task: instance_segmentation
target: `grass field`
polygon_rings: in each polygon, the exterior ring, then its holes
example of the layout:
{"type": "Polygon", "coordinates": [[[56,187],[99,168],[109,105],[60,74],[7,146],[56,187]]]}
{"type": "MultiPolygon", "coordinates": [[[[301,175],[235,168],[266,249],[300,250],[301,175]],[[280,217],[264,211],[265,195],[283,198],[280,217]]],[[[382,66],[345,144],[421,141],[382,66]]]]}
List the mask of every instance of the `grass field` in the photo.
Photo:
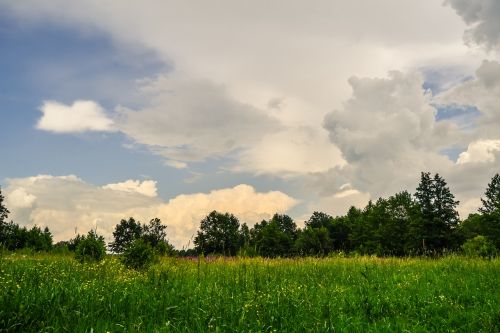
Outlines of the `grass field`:
{"type": "Polygon", "coordinates": [[[258,259],[212,260],[164,259],[146,272],[126,270],[116,258],[109,257],[99,264],[80,264],[70,257],[6,255],[0,261],[0,332],[132,332],[137,331],[158,332],[322,332],[326,331],[345,332],[424,332],[429,331],[500,332],[500,259],[486,260],[451,257],[439,259],[384,259],[367,257],[318,259],[258,259]]]}

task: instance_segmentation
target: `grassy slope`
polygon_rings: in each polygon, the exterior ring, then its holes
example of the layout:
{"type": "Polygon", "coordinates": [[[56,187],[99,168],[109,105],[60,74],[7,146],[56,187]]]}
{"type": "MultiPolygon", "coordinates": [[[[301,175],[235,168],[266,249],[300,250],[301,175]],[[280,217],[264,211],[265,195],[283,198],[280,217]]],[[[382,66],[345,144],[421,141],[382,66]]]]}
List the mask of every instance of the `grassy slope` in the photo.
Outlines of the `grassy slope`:
{"type": "Polygon", "coordinates": [[[452,257],[437,260],[425,259],[406,259],[350,258],[281,260],[248,259],[231,261],[198,262],[179,259],[167,259],[147,272],[128,271],[114,258],[107,258],[104,262],[94,265],[81,265],[69,258],[51,256],[43,257],[29,257],[11,256],[0,260],[0,330],[5,327],[9,331],[101,332],[140,331],[190,332],[219,331],[255,332],[266,331],[321,331],[358,332],[375,331],[390,332],[413,331],[418,332],[431,331],[498,332],[500,327],[500,259],[486,261],[452,257]]]}

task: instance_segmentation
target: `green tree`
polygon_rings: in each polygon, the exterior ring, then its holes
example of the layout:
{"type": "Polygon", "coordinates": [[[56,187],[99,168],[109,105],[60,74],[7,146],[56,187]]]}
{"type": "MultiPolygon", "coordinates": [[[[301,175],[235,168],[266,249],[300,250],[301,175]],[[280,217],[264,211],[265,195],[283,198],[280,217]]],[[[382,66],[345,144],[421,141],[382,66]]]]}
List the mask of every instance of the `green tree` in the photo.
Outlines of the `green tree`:
{"type": "Polygon", "coordinates": [[[0,226],[6,223],[8,217],[9,211],[5,205],[4,202],[4,196],[2,195],[1,186],[0,188],[0,226]]]}
{"type": "Polygon", "coordinates": [[[144,240],[150,244],[154,249],[160,244],[164,244],[166,241],[166,235],[167,237],[166,230],[167,226],[162,224],[160,219],[154,218],[150,220],[149,224],[143,227],[143,236],[144,240]]]}
{"type": "Polygon", "coordinates": [[[151,245],[143,239],[140,238],[135,240],[125,248],[125,250],[121,259],[126,267],[135,269],[140,270],[148,268],[156,259],[156,255],[155,251],[151,245]]]}
{"type": "Polygon", "coordinates": [[[232,256],[236,254],[241,245],[241,237],[239,231],[240,224],[238,219],[234,215],[227,213],[222,214],[216,211],[213,211],[200,221],[200,227],[194,240],[195,247],[198,253],[210,254],[214,253],[219,254],[230,255],[232,256]]]}
{"type": "Polygon", "coordinates": [[[7,222],[8,214],[10,213],[9,211],[4,204],[4,195],[3,197],[1,190],[1,186],[0,189],[0,252],[3,246],[7,248],[7,240],[9,233],[9,226],[7,222]]]}
{"type": "Polygon", "coordinates": [[[402,256],[408,254],[407,243],[408,245],[410,225],[413,221],[419,218],[419,212],[418,207],[412,197],[407,191],[403,191],[388,198],[385,202],[384,221],[380,224],[379,235],[381,254],[388,255],[402,256]]]}
{"type": "Polygon", "coordinates": [[[305,227],[315,228],[319,228],[323,227],[328,228],[332,222],[333,218],[333,217],[325,213],[315,211],[311,216],[305,223],[305,227]]]}
{"type": "Polygon", "coordinates": [[[82,238],[79,242],[75,252],[75,259],[82,263],[87,262],[97,262],[102,260],[105,256],[106,251],[104,237],[97,234],[94,230],[90,230],[87,235],[82,238]]]}
{"type": "Polygon", "coordinates": [[[143,232],[143,228],[140,222],[135,220],[132,216],[128,220],[122,219],[119,224],[115,225],[115,230],[113,233],[114,241],[108,245],[112,252],[119,253],[123,253],[128,246],[137,239],[141,237],[143,232]]]}
{"type": "Polygon", "coordinates": [[[495,174],[488,186],[485,192],[485,198],[481,198],[481,203],[482,201],[483,206],[479,208],[479,211],[484,214],[490,214],[496,212],[500,212],[500,174],[495,174]]]}
{"type": "Polygon", "coordinates": [[[287,215],[276,214],[268,221],[262,221],[261,223],[257,223],[251,231],[251,241],[258,254],[265,257],[279,257],[291,256],[294,251],[294,243],[297,237],[297,227],[292,218],[287,215]]]}
{"type": "Polygon", "coordinates": [[[462,246],[464,253],[468,256],[479,256],[485,258],[490,258],[496,255],[497,251],[494,245],[488,238],[481,235],[475,237],[466,241],[462,246]]]}
{"type": "Polygon", "coordinates": [[[325,227],[314,228],[310,227],[306,227],[299,233],[296,242],[295,241],[296,252],[303,255],[321,255],[323,256],[329,253],[331,249],[331,242],[328,229],[325,227]]]}
{"type": "Polygon", "coordinates": [[[446,248],[450,249],[456,246],[454,239],[455,229],[458,225],[459,221],[458,213],[455,209],[459,202],[455,200],[454,196],[449,189],[444,179],[437,174],[432,179],[429,173],[422,172],[420,184],[417,188],[415,195],[421,214],[421,218],[413,220],[411,231],[411,237],[417,241],[413,243],[413,249],[419,252],[424,252],[428,251],[435,252],[441,252],[446,248]]]}

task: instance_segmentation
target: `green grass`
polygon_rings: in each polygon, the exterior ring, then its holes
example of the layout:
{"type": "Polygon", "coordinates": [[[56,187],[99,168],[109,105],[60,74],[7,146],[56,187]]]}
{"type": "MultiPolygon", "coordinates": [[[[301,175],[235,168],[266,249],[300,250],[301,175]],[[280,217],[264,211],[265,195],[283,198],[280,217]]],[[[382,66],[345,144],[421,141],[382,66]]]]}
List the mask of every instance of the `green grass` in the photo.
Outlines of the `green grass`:
{"type": "Polygon", "coordinates": [[[440,259],[383,259],[366,257],[319,259],[257,259],[217,260],[212,262],[181,259],[165,259],[144,273],[125,269],[117,259],[109,257],[99,264],[83,265],[68,257],[46,256],[24,256],[12,255],[0,259],[0,331],[39,332],[205,332],[326,332],[427,332],[457,331],[464,332],[500,332],[500,259],[486,260],[451,257],[440,259]]]}

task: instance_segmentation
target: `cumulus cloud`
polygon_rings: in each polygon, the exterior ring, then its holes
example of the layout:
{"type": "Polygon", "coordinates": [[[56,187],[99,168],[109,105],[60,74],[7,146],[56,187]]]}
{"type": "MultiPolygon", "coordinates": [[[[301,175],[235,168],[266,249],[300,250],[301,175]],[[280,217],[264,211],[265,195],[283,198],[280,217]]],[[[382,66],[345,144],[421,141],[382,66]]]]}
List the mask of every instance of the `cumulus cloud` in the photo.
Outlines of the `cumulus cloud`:
{"type": "Polygon", "coordinates": [[[42,115],[36,126],[39,129],[56,133],[79,133],[89,131],[97,131],[106,132],[113,131],[113,121],[107,117],[103,108],[97,103],[93,101],[87,101],[79,100],[70,105],[66,105],[55,101],[45,101],[40,108],[42,115]]]}
{"type": "Polygon", "coordinates": [[[19,187],[9,193],[9,195],[6,200],[6,206],[11,208],[9,209],[14,209],[31,208],[36,201],[36,196],[32,194],[27,192],[25,188],[19,187]]]}
{"type": "Polygon", "coordinates": [[[482,163],[493,162],[496,160],[496,156],[500,151],[500,140],[481,140],[470,143],[466,151],[461,153],[457,161],[457,164],[476,163],[482,163]]]}
{"type": "Polygon", "coordinates": [[[329,132],[330,138],[340,149],[347,162],[347,166],[330,171],[352,183],[354,187],[364,192],[368,192],[375,196],[390,195],[412,183],[421,170],[441,170],[448,165],[454,164],[448,158],[439,154],[439,150],[448,146],[457,139],[457,128],[453,123],[446,121],[437,122],[435,118],[436,110],[430,103],[432,96],[422,88],[423,80],[420,74],[416,73],[405,74],[400,72],[391,72],[386,79],[360,78],[353,77],[349,81],[354,94],[344,105],[343,109],[335,110],[325,116],[324,125],[329,132]]]}
{"type": "Polygon", "coordinates": [[[152,197],[156,197],[157,195],[156,181],[150,180],[141,181],[137,180],[127,180],[124,182],[109,184],[103,186],[104,189],[108,189],[117,191],[134,192],[142,194],[146,196],[152,197]]]}
{"type": "Polygon", "coordinates": [[[239,185],[232,188],[217,190],[207,193],[180,195],[166,202],[154,196],[142,194],[147,188],[146,193],[153,194],[152,189],[155,185],[153,181],[131,181],[99,187],[88,183],[75,176],[58,176],[42,175],[35,177],[8,179],[4,192],[13,220],[21,225],[31,226],[35,224],[39,226],[48,226],[53,233],[55,241],[71,239],[77,233],[85,233],[93,227],[110,241],[115,226],[120,220],[131,216],[146,223],[153,217],[158,217],[168,227],[167,231],[170,241],[177,247],[186,246],[198,228],[200,220],[212,210],[227,211],[236,215],[244,222],[252,225],[260,220],[270,218],[275,212],[284,213],[298,202],[284,193],[277,191],[262,193],[247,185],[239,185]]]}
{"type": "Polygon", "coordinates": [[[447,0],[446,3],[450,5],[465,22],[470,28],[466,30],[464,38],[468,43],[472,42],[477,44],[486,46],[489,50],[498,47],[500,44],[500,2],[496,0],[447,0]]]}

